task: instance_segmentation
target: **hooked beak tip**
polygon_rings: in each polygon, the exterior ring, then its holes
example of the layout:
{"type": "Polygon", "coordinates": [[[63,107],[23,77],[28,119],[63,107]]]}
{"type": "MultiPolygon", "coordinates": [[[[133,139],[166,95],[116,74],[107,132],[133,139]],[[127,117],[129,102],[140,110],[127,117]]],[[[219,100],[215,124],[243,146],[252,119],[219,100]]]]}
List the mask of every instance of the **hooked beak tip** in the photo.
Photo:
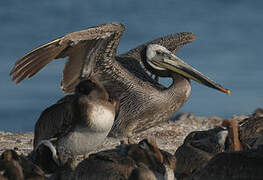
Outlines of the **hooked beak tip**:
{"type": "Polygon", "coordinates": [[[221,88],[220,89],[221,91],[225,93],[229,96],[231,95],[231,91],[227,89],[221,88]]]}

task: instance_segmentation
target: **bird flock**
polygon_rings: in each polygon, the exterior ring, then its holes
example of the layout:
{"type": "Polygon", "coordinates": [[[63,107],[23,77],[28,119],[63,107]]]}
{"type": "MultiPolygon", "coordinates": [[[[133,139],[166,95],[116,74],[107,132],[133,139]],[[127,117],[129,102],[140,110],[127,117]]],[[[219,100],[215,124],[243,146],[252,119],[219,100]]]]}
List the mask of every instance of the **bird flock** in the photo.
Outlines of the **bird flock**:
{"type": "Polygon", "coordinates": [[[229,90],[224,88],[190,66],[173,54],[181,46],[194,40],[194,36],[190,33],[180,33],[160,38],[140,46],[122,55],[115,56],[119,40],[124,30],[124,26],[118,23],[111,23],[92,27],[86,30],[70,33],[35,49],[18,60],[10,74],[17,83],[34,75],[53,59],[69,57],[64,69],[61,86],[62,90],[68,94],[43,111],[35,125],[34,134],[33,151],[26,156],[10,149],[3,152],[0,159],[0,179],[21,180],[25,179],[36,180],[44,179],[59,180],[67,180],[106,179],[110,180],[119,179],[157,180],[162,179],[168,180],[179,179],[263,179],[263,114],[259,108],[251,117],[239,122],[232,119],[223,120],[220,126],[204,131],[197,131],[189,133],[181,146],[175,151],[174,155],[159,148],[154,137],[149,137],[137,142],[131,137],[135,134],[165,121],[185,103],[189,96],[191,88],[190,79],[214,89],[230,94],[229,90]],[[120,144],[114,148],[91,154],[90,153],[103,143],[108,135],[120,139],[120,144]],[[161,85],[158,80],[159,77],[172,77],[173,83],[168,88],[161,85]]]}
{"type": "Polygon", "coordinates": [[[111,179],[147,179],[151,180],[160,179],[238,179],[262,179],[263,175],[262,169],[263,163],[263,148],[262,144],[263,138],[262,132],[263,122],[263,111],[261,108],[261,112],[254,113],[253,115],[238,122],[234,119],[227,119],[223,120],[221,125],[214,128],[202,131],[195,131],[188,134],[183,143],[173,154],[159,148],[154,137],[149,137],[137,143],[130,144],[126,144],[122,142],[114,148],[91,154],[86,157],[81,157],[76,161],[70,157],[65,164],[61,162],[57,153],[56,148],[53,143],[48,140],[43,140],[31,153],[26,156],[22,154],[18,155],[15,150],[7,150],[3,152],[0,158],[0,169],[3,173],[1,179],[14,179],[18,180],[23,179],[77,179],[111,179]]]}

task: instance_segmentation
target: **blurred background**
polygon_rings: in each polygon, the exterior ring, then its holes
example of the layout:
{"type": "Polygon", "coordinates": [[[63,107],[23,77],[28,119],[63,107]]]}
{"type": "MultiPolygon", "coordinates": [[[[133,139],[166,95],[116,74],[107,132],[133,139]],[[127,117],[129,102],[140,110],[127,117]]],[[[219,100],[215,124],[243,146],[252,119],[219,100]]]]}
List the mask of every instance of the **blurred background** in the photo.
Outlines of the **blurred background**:
{"type": "MultiPolygon", "coordinates": [[[[61,75],[65,60],[54,61],[32,78],[24,81],[18,85],[12,82],[9,73],[15,62],[27,52],[36,47],[69,32],[83,29],[103,23],[120,22],[127,27],[119,46],[118,53],[122,53],[143,43],[161,36],[183,31],[193,32],[196,36],[196,40],[182,48],[178,51],[177,55],[191,65],[225,87],[231,90],[232,94],[228,96],[220,92],[192,82],[192,91],[190,99],[179,112],[190,112],[198,116],[218,116],[222,118],[227,118],[236,115],[249,115],[258,107],[262,107],[263,103],[263,59],[263,32],[263,1],[259,0],[250,1],[224,0],[213,1],[209,0],[197,1],[170,0],[162,1],[145,0],[141,1],[127,0],[101,0],[87,1],[53,0],[37,1],[33,0],[21,1],[9,0],[0,2],[0,113],[0,130],[15,132],[32,131],[35,123],[43,110],[54,103],[64,95],[60,89],[61,75]]],[[[168,84],[168,80],[162,80],[162,84],[168,84]]]]}

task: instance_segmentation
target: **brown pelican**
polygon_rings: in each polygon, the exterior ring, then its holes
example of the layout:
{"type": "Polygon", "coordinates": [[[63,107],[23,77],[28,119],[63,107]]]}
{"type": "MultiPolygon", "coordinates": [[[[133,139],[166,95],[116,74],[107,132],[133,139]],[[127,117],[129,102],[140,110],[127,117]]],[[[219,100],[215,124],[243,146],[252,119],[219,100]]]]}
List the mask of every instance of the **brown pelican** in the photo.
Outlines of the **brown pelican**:
{"type": "Polygon", "coordinates": [[[258,116],[258,114],[254,113],[254,116],[243,120],[239,123],[239,132],[242,143],[243,141],[247,146],[252,147],[257,146],[256,141],[258,144],[258,138],[262,137],[263,135],[263,118],[262,116],[258,116]]]}
{"type": "Polygon", "coordinates": [[[79,163],[74,172],[75,179],[109,179],[107,180],[116,179],[139,179],[144,176],[151,180],[160,179],[174,180],[174,175],[173,171],[175,160],[174,156],[166,152],[159,149],[157,145],[153,140],[145,139],[137,144],[123,144],[115,149],[104,151],[99,152],[95,154],[91,154],[88,158],[79,163]]]}
{"type": "Polygon", "coordinates": [[[206,86],[216,89],[230,95],[230,91],[224,88],[199,72],[173,54],[183,45],[193,41],[195,37],[192,33],[181,33],[170,35],[160,38],[154,40],[139,46],[123,54],[117,56],[116,53],[119,41],[125,29],[123,25],[119,23],[112,23],[110,24],[104,24],[86,29],[81,31],[72,32],[39,47],[27,53],[17,61],[10,73],[12,79],[18,83],[24,79],[34,76],[37,72],[54,59],[69,57],[64,67],[61,85],[62,90],[66,93],[72,93],[76,85],[83,79],[87,79],[91,76],[95,76],[98,80],[102,82],[111,97],[119,97],[120,101],[120,111],[118,116],[109,135],[115,137],[132,136],[132,134],[146,129],[166,120],[174,114],[186,101],[190,94],[191,87],[189,79],[192,79],[206,86]],[[171,77],[173,81],[171,85],[167,88],[162,85],[157,81],[158,77],[171,77]],[[154,80],[145,70],[145,69],[157,76],[154,80]]]}
{"type": "Polygon", "coordinates": [[[0,172],[0,180],[24,180],[24,177],[22,169],[18,162],[14,160],[9,161],[0,159],[0,171],[4,173],[2,175],[0,172]]]}
{"type": "Polygon", "coordinates": [[[80,162],[77,166],[75,170],[74,175],[75,179],[82,180],[88,179],[92,180],[101,179],[106,179],[110,180],[119,179],[128,179],[133,170],[137,167],[136,163],[132,158],[125,156],[120,155],[118,152],[110,152],[112,151],[104,152],[103,151],[98,153],[89,155],[89,157],[80,162]]]}
{"type": "Polygon", "coordinates": [[[204,131],[195,131],[188,134],[184,141],[183,145],[180,146],[176,151],[174,155],[175,155],[177,162],[177,164],[175,172],[177,177],[183,177],[191,175],[192,173],[198,169],[203,165],[209,161],[212,157],[221,152],[223,152],[224,148],[225,141],[228,133],[227,130],[224,129],[220,127],[217,127],[212,129],[204,131]]]}
{"type": "Polygon", "coordinates": [[[93,78],[90,80],[81,81],[76,87],[75,94],[66,96],[50,107],[43,111],[35,126],[34,146],[36,149],[42,140],[50,140],[55,144],[60,160],[64,165],[68,158],[73,158],[78,155],[84,155],[94,149],[103,142],[112,127],[114,121],[116,109],[118,109],[118,104],[116,100],[111,101],[108,94],[103,86],[93,78]]]}
{"type": "Polygon", "coordinates": [[[48,180],[63,180],[72,179],[73,173],[76,166],[75,162],[76,162],[73,158],[68,158],[67,162],[63,164],[60,163],[59,160],[57,152],[55,147],[50,141],[46,140],[42,140],[35,149],[31,152],[30,157],[36,165],[37,165],[45,172],[46,176],[49,176],[48,180]]]}
{"type": "MultiPolygon", "coordinates": [[[[191,132],[185,139],[183,145],[178,148],[175,153],[175,156],[177,160],[177,167],[175,171],[177,177],[188,177],[208,163],[209,165],[210,160],[219,154],[224,152],[228,152],[239,151],[244,149],[243,143],[239,140],[238,123],[233,119],[227,119],[222,121],[222,127],[218,127],[205,131],[199,131],[191,132]],[[227,130],[222,128],[226,126],[227,130]]],[[[223,167],[223,164],[218,165],[223,167]]],[[[210,177],[211,180],[215,178],[210,177]]],[[[235,160],[235,158],[232,159],[235,160]]]]}
{"type": "Polygon", "coordinates": [[[139,145],[130,145],[130,149],[128,147],[127,154],[131,157],[138,163],[142,163],[146,165],[155,175],[158,179],[164,179],[168,180],[170,179],[174,179],[174,171],[176,167],[176,160],[174,156],[168,152],[165,151],[160,149],[159,148],[154,138],[149,137],[146,139],[144,139],[137,144],[139,145]]]}
{"type": "Polygon", "coordinates": [[[11,150],[7,150],[2,153],[0,160],[0,172],[4,172],[2,173],[4,174],[0,173],[0,180],[24,180],[24,176],[22,168],[19,163],[19,158],[15,151],[11,150]]]}
{"type": "Polygon", "coordinates": [[[7,177],[8,176],[9,177],[8,179],[20,180],[21,179],[40,180],[44,180],[44,172],[28,158],[22,155],[18,155],[14,150],[7,150],[3,152],[0,159],[0,166],[4,166],[6,168],[5,172],[7,177]]]}
{"type": "Polygon", "coordinates": [[[230,152],[224,152],[219,154],[212,158],[209,162],[193,175],[190,179],[197,180],[208,180],[212,179],[216,180],[229,179],[229,180],[250,179],[257,180],[262,179],[263,175],[262,166],[263,168],[263,147],[258,147],[260,148],[247,150],[230,152]]]}

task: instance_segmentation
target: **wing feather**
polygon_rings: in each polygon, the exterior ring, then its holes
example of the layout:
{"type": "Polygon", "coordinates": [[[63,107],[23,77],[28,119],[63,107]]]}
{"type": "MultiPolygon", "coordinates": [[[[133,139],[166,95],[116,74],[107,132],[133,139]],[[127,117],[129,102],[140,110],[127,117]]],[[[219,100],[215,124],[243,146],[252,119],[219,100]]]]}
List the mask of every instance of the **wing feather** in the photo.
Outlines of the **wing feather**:
{"type": "Polygon", "coordinates": [[[43,47],[40,49],[36,49],[35,51],[27,53],[24,57],[20,58],[20,60],[15,63],[15,65],[11,71],[10,74],[16,71],[16,72],[21,70],[22,67],[25,66],[33,61],[33,59],[34,59],[39,56],[43,56],[49,53],[49,49],[53,49],[55,48],[51,45],[43,47]]]}
{"type": "Polygon", "coordinates": [[[49,107],[42,112],[35,126],[35,127],[34,147],[42,140],[47,140],[53,138],[58,138],[66,134],[73,128],[75,123],[74,108],[74,101],[76,97],[73,95],[68,95],[60,100],[55,104],[49,107]]]}
{"type": "Polygon", "coordinates": [[[53,59],[57,56],[58,52],[59,53],[57,49],[49,49],[49,50],[42,54],[42,56],[33,58],[32,57],[28,63],[20,67],[22,68],[17,70],[15,74],[13,74],[13,80],[16,80],[16,83],[18,83],[23,80],[23,79],[27,77],[29,78],[39,71],[41,69],[53,59]]]}
{"type": "Polygon", "coordinates": [[[156,39],[148,42],[137,47],[123,54],[119,55],[120,57],[122,56],[129,57],[133,57],[137,60],[142,61],[141,58],[142,51],[150,44],[158,44],[165,47],[174,53],[181,47],[186,44],[191,42],[195,40],[195,36],[193,33],[187,32],[181,32],[175,34],[169,35],[162,37],[156,39]]]}
{"type": "MultiPolygon", "coordinates": [[[[77,43],[79,44],[75,47],[70,49],[67,53],[69,57],[68,61],[65,64],[63,71],[63,75],[61,83],[61,89],[65,92],[71,93],[73,92],[75,87],[80,81],[80,77],[83,71],[83,66],[85,65],[85,61],[88,57],[88,59],[93,58],[87,53],[93,53],[94,47],[94,43],[95,45],[97,41],[92,40],[88,41],[85,41],[85,43],[77,43]],[[83,49],[85,49],[85,53],[84,54],[83,49]]],[[[98,54],[94,53],[96,57],[96,55],[98,54]]],[[[90,64],[86,65],[89,66],[89,65],[90,64]]]]}
{"type": "Polygon", "coordinates": [[[97,62],[97,60],[106,60],[113,59],[115,56],[117,47],[121,36],[125,29],[123,25],[119,23],[113,23],[109,24],[104,24],[79,31],[73,32],[52,41],[33,50],[26,54],[17,61],[14,66],[10,73],[12,80],[18,83],[25,79],[33,76],[47,64],[53,60],[53,59],[62,58],[69,56],[68,60],[63,71],[63,77],[61,85],[62,89],[67,93],[71,93],[75,86],[79,81],[79,79],[82,75],[83,66],[89,65],[90,58],[95,58],[97,62]]]}

